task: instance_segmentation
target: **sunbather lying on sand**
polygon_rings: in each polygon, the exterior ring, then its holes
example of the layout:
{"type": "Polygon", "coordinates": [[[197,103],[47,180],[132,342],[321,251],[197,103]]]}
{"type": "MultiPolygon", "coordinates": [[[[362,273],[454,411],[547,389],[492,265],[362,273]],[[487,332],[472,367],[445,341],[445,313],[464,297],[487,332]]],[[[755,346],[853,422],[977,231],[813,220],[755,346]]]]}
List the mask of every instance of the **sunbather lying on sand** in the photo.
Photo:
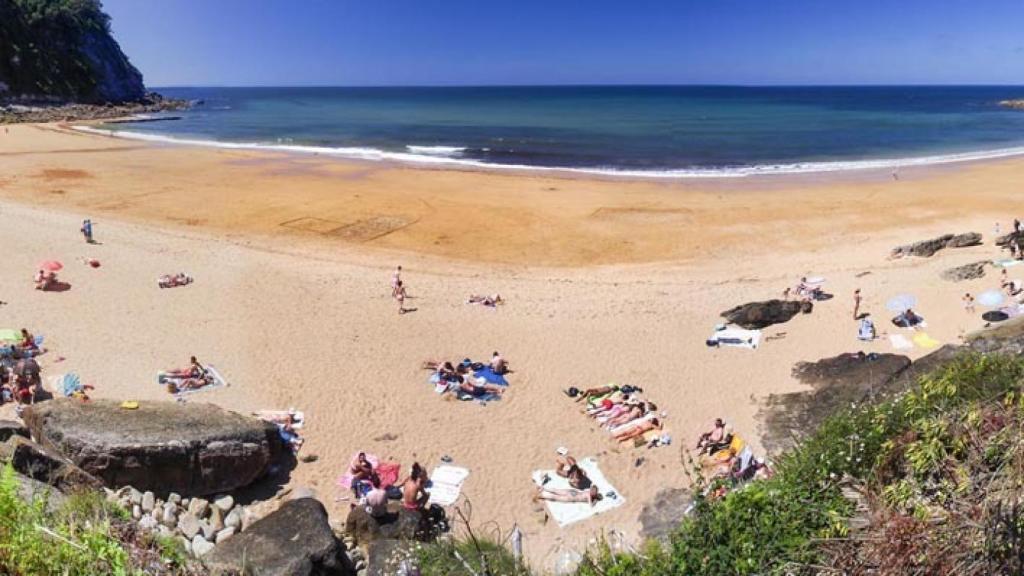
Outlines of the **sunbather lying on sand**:
{"type": "Polygon", "coordinates": [[[184,272],[182,272],[172,275],[161,275],[158,279],[158,286],[161,288],[168,288],[187,285],[193,282],[193,278],[184,272]]]}
{"type": "Polygon", "coordinates": [[[506,391],[503,386],[487,383],[477,383],[470,374],[463,374],[461,382],[458,387],[459,390],[475,397],[480,397],[490,393],[501,395],[506,391]]]}
{"type": "Polygon", "coordinates": [[[576,403],[588,400],[591,398],[601,397],[618,391],[620,387],[614,384],[587,389],[577,394],[575,398],[576,403]]]}
{"type": "Polygon", "coordinates": [[[897,326],[905,328],[914,328],[920,325],[924,320],[924,318],[916,314],[913,310],[908,308],[907,310],[899,314],[891,321],[897,326]]]}
{"type": "Polygon", "coordinates": [[[559,455],[556,459],[556,466],[555,470],[556,474],[567,479],[571,487],[578,489],[585,489],[591,486],[592,482],[583,470],[578,465],[576,460],[572,457],[567,455],[559,455]]]}
{"type": "Polygon", "coordinates": [[[640,437],[647,432],[653,430],[659,430],[663,427],[659,418],[653,418],[649,420],[641,422],[636,425],[616,433],[613,437],[620,442],[625,442],[640,437]]]}
{"type": "Polygon", "coordinates": [[[205,375],[206,371],[204,367],[198,362],[195,356],[190,356],[190,366],[185,368],[168,370],[162,373],[161,380],[174,379],[198,379],[205,375]]]}
{"type": "Polygon", "coordinates": [[[496,294],[488,296],[471,295],[467,301],[467,303],[474,304],[480,304],[485,306],[494,307],[499,304],[503,304],[504,302],[500,294],[496,294]]]}
{"type": "Polygon", "coordinates": [[[536,501],[542,500],[567,503],[589,503],[592,507],[603,498],[596,486],[591,486],[589,489],[584,491],[572,489],[558,489],[539,487],[532,500],[536,501]]]}
{"type": "Polygon", "coordinates": [[[604,425],[606,429],[613,429],[626,424],[643,416],[649,413],[658,411],[656,405],[650,402],[640,404],[635,404],[629,407],[627,411],[614,418],[609,419],[604,425]]]}

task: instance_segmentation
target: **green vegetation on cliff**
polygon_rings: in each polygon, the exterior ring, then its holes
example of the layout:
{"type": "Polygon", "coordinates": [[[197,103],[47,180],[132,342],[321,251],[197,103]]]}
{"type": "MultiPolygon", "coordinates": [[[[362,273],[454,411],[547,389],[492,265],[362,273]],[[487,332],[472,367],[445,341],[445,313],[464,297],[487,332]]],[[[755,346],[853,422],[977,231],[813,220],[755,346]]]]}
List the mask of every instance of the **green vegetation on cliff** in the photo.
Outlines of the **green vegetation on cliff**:
{"type": "MultiPolygon", "coordinates": [[[[651,543],[639,554],[613,553],[607,546],[594,549],[577,570],[577,576],[634,576],[772,574],[946,574],[975,575],[1024,573],[1024,368],[1024,359],[1016,356],[964,354],[921,380],[905,394],[876,404],[855,406],[831,417],[800,445],[780,458],[774,478],[748,484],[717,499],[697,497],[694,509],[665,543],[651,543]]],[[[436,560],[424,566],[424,574],[470,574],[454,561],[443,571],[436,560]]]]}
{"type": "Polygon", "coordinates": [[[130,63],[110,34],[109,19],[98,0],[0,0],[0,97],[11,96],[47,97],[79,102],[117,102],[136,101],[146,96],[141,75],[130,63]]]}

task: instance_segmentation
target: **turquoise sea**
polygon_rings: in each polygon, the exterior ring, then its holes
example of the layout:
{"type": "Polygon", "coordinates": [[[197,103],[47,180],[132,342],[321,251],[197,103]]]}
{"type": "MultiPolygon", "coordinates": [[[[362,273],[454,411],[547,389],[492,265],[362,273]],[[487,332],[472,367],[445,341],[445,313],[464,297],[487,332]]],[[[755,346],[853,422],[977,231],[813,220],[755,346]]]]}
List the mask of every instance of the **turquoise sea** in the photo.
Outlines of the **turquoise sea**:
{"type": "Polygon", "coordinates": [[[554,168],[598,173],[656,177],[735,176],[763,173],[787,173],[917,165],[1024,153],[1024,112],[998,106],[1000,100],[1024,97],[1024,87],[994,86],[937,87],[921,86],[858,87],[570,86],[546,87],[335,88],[327,87],[247,88],[157,88],[164,95],[196,101],[197,105],[173,121],[107,125],[125,135],[156,140],[179,140],[231,147],[279,149],[362,159],[490,168],[554,168]]]}

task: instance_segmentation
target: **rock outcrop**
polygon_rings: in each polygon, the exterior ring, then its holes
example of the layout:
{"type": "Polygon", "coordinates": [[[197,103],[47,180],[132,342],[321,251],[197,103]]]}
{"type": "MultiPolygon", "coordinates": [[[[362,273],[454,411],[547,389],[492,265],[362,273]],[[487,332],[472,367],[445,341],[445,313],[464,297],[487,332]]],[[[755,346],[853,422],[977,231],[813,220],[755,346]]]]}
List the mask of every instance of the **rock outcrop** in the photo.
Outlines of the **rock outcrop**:
{"type": "Polygon", "coordinates": [[[300,576],[327,575],[348,576],[354,574],[346,555],[344,545],[334,534],[329,524],[326,510],[320,502],[312,498],[303,498],[285,502],[280,508],[255,522],[246,530],[217,545],[203,560],[213,575],[243,573],[255,576],[300,576]]]}
{"type": "Polygon", "coordinates": [[[34,405],[25,410],[23,417],[33,437],[45,447],[65,455],[81,468],[100,479],[109,487],[131,486],[163,495],[173,492],[187,496],[220,493],[248,485],[261,477],[286,453],[274,424],[226,411],[211,404],[182,404],[171,402],[142,402],[137,410],[122,409],[117,402],[98,399],[85,403],[65,398],[34,405]]]}
{"type": "Polygon", "coordinates": [[[146,94],[140,72],[130,63],[110,33],[109,18],[96,0],[87,0],[37,3],[24,0],[7,0],[0,3],[0,46],[3,50],[0,60],[0,99],[14,97],[49,98],[86,103],[116,103],[141,100],[146,94]]]}
{"type": "Polygon", "coordinates": [[[985,276],[986,268],[990,261],[984,260],[951,268],[946,270],[941,273],[941,277],[946,280],[956,282],[981,278],[985,276]]]}
{"type": "Polygon", "coordinates": [[[810,313],[814,307],[811,302],[792,301],[774,300],[744,304],[720,313],[729,322],[747,329],[761,329],[771,325],[787,322],[798,313],[810,313]]]}
{"type": "Polygon", "coordinates": [[[77,466],[68,458],[19,435],[14,435],[0,446],[0,459],[9,461],[17,472],[27,477],[54,487],[64,493],[70,493],[83,490],[97,490],[103,485],[100,481],[77,466]]]}
{"type": "Polygon", "coordinates": [[[892,250],[891,255],[895,257],[911,256],[930,257],[940,250],[947,248],[959,248],[980,245],[982,241],[982,234],[974,232],[970,232],[962,234],[946,234],[935,238],[897,247],[892,250]]]}

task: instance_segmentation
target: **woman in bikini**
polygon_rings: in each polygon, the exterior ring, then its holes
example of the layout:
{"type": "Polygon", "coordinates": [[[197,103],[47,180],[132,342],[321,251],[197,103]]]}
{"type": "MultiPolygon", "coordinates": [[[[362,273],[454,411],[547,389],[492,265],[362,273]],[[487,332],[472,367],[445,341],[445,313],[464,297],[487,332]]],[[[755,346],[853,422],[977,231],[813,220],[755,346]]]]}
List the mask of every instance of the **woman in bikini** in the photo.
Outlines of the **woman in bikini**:
{"type": "Polygon", "coordinates": [[[558,456],[556,459],[556,474],[567,479],[571,487],[580,490],[585,489],[591,486],[592,482],[586,474],[578,465],[577,461],[572,456],[558,456]]]}
{"type": "Polygon", "coordinates": [[[558,489],[539,487],[534,496],[534,501],[542,500],[567,503],[589,503],[592,507],[598,502],[602,500],[602,496],[598,491],[597,486],[591,486],[589,489],[584,491],[572,489],[558,489]]]}
{"type": "Polygon", "coordinates": [[[660,430],[662,426],[659,418],[653,418],[649,420],[642,422],[637,425],[621,431],[614,435],[615,439],[620,442],[625,442],[639,437],[652,430],[660,430]]]}
{"type": "Polygon", "coordinates": [[[407,311],[404,306],[404,302],[407,297],[406,288],[400,279],[396,283],[393,293],[394,298],[398,303],[398,313],[403,314],[407,311]]]}
{"type": "Polygon", "coordinates": [[[427,478],[426,474],[418,462],[414,462],[410,475],[403,483],[402,488],[402,505],[404,509],[418,511],[424,508],[430,497],[429,493],[425,489],[427,478]]]}

